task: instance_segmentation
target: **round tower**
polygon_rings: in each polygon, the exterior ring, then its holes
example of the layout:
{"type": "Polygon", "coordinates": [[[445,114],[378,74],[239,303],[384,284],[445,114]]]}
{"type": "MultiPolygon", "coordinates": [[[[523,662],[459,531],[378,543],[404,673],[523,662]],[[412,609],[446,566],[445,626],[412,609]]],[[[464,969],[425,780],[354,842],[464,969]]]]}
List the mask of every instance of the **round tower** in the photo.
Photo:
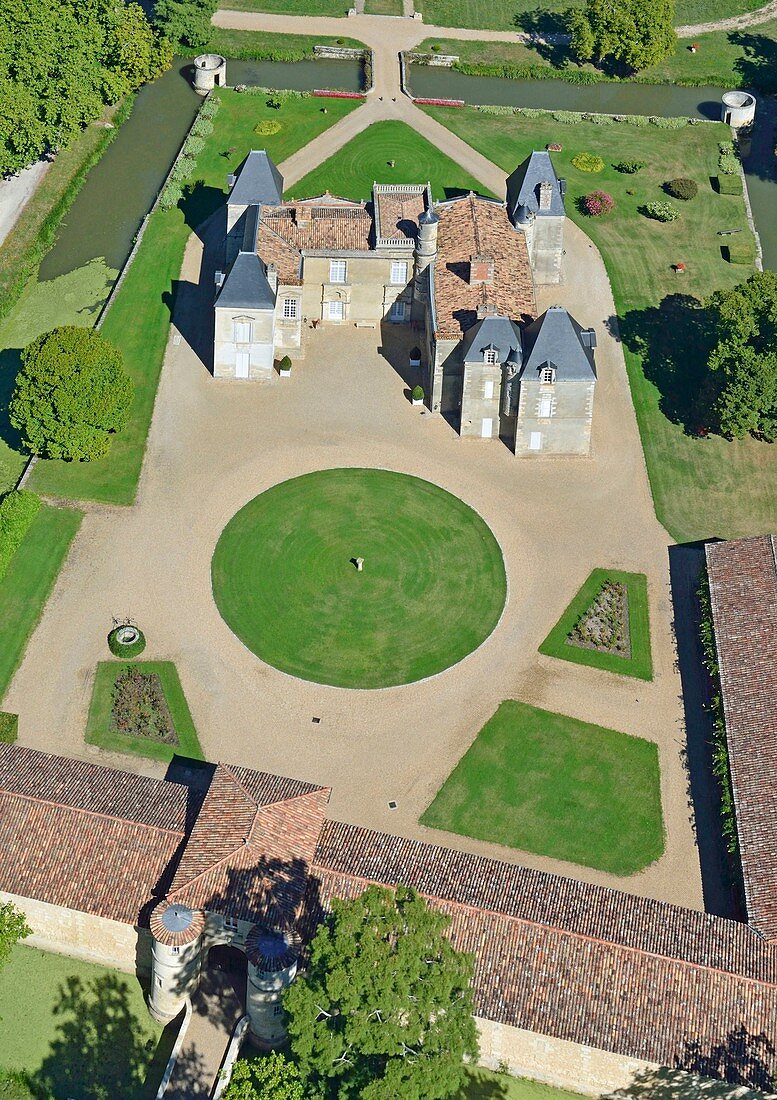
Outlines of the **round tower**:
{"type": "Polygon", "coordinates": [[[751,93],[739,90],[724,92],[722,97],[721,114],[721,120],[732,127],[736,128],[748,125],[753,122],[756,110],[756,99],[751,93]]]}
{"type": "Polygon", "coordinates": [[[226,85],[226,60],[223,56],[215,54],[204,54],[195,57],[193,78],[194,90],[200,95],[205,96],[216,86],[222,87],[226,85]]]}
{"type": "Polygon", "coordinates": [[[151,912],[150,927],[152,938],[152,968],[149,1007],[152,1016],[160,1022],[166,1022],[178,1015],[199,981],[201,962],[201,939],[205,924],[204,913],[181,904],[163,901],[151,912]]]}
{"type": "Polygon", "coordinates": [[[282,1005],[282,995],[296,977],[300,939],[295,932],[267,928],[257,925],[252,927],[247,936],[245,949],[248,961],[246,1011],[249,1017],[249,1039],[261,1049],[269,1049],[281,1045],[286,1041],[287,1035],[282,1005]]]}
{"type": "Polygon", "coordinates": [[[414,301],[424,304],[428,298],[428,281],[424,274],[437,256],[438,247],[437,243],[439,219],[430,206],[420,214],[418,221],[419,227],[415,251],[414,290],[414,301]]]}

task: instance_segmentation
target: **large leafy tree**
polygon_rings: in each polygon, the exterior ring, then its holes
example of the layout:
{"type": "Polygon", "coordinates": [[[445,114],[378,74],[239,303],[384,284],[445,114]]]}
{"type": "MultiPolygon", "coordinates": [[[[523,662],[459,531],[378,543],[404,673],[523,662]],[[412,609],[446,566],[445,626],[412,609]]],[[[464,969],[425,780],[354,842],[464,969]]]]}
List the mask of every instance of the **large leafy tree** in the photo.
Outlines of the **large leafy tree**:
{"type": "Polygon", "coordinates": [[[235,1063],[230,1082],[223,1095],[223,1100],[306,1100],[302,1078],[296,1066],[281,1053],[273,1052],[267,1056],[239,1061],[235,1063]]]}
{"type": "Polygon", "coordinates": [[[98,116],[106,103],[114,102],[170,66],[171,46],[151,27],[139,4],[113,0],[4,0],[0,5],[0,175],[17,170],[48,151],[55,150],[87,123],[98,116]]]}
{"type": "Polygon", "coordinates": [[[741,437],[750,433],[771,441],[777,439],[777,273],[773,271],[755,272],[746,282],[728,290],[715,292],[706,304],[712,315],[717,341],[708,359],[710,373],[700,399],[700,415],[711,415],[714,426],[726,436],[741,437]]]}
{"type": "Polygon", "coordinates": [[[674,29],[674,0],[587,0],[585,8],[573,10],[569,20],[572,53],[581,61],[592,60],[598,64],[617,62],[634,72],[655,64],[675,51],[677,39],[674,29]]]}
{"type": "Polygon", "coordinates": [[[33,453],[44,457],[83,460],[99,458],[109,450],[111,435],[123,428],[133,395],[133,385],[124,368],[121,352],[95,330],[66,325],[40,336],[25,348],[9,408],[10,421],[21,433],[25,446],[33,453]]]}
{"type": "Polygon", "coordinates": [[[284,996],[291,1046],[310,1096],[326,1100],[443,1100],[456,1094],[464,1083],[464,1059],[478,1056],[471,987],[473,957],[457,952],[443,933],[450,919],[429,907],[415,891],[399,886],[396,891],[372,886],[353,901],[334,901],[331,916],[320,926],[312,942],[309,967],[284,996]]]}
{"type": "Polygon", "coordinates": [[[211,34],[210,21],[217,7],[217,0],[156,0],[154,15],[155,24],[168,39],[184,49],[199,49],[205,46],[211,34]]]}
{"type": "Polygon", "coordinates": [[[21,940],[30,935],[31,931],[22,912],[11,903],[0,903],[0,969],[4,966],[10,956],[13,947],[21,940]]]}

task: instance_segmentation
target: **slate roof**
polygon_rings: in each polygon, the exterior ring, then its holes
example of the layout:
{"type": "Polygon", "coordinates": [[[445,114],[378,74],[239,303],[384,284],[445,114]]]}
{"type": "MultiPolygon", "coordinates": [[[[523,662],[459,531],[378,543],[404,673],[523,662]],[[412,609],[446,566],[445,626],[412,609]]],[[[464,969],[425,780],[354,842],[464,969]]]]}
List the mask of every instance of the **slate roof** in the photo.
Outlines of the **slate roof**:
{"type": "Polygon", "coordinates": [[[768,940],[777,941],[777,541],[773,535],[707,544],[706,552],[732,784],[741,861],[749,922],[768,940]]]}
{"type": "Polygon", "coordinates": [[[511,219],[515,214],[515,210],[518,205],[523,205],[532,213],[538,216],[564,216],[565,210],[563,197],[557,176],[550,156],[547,151],[533,151],[512,174],[507,181],[507,206],[511,219]],[[542,181],[550,181],[553,185],[550,209],[539,211],[539,188],[542,181]]]}
{"type": "Polygon", "coordinates": [[[12,745],[0,744],[0,890],[133,925],[145,924],[151,900],[164,894],[170,869],[184,838],[189,792],[182,786],[12,745]]]}
{"type": "Polygon", "coordinates": [[[267,279],[264,264],[257,254],[240,251],[228,271],[216,298],[216,307],[234,308],[248,308],[260,310],[275,310],[276,294],[271,288],[267,279]]]}
{"type": "Polygon", "coordinates": [[[283,178],[265,150],[251,150],[235,174],[235,181],[230,191],[228,199],[228,204],[246,206],[250,205],[277,204],[282,202],[283,186],[283,178]]]}
{"type": "Polygon", "coordinates": [[[544,365],[555,367],[557,381],[584,380],[596,377],[596,372],[593,348],[584,344],[586,330],[561,306],[553,306],[523,330],[524,350],[524,364],[521,377],[524,381],[535,378],[544,365]]]}
{"type": "Polygon", "coordinates": [[[472,194],[440,204],[435,207],[438,218],[438,252],[434,264],[433,289],[438,338],[459,340],[477,321],[477,307],[490,304],[502,315],[518,320],[534,316],[536,311],[533,283],[525,236],[511,226],[504,204],[472,194]],[[470,260],[473,255],[490,257],[494,262],[493,282],[473,285],[469,282],[470,260]]]}
{"type": "Polygon", "coordinates": [[[699,1069],[698,1057],[710,1054],[704,1073],[723,1075],[726,1063],[713,1052],[733,1047],[743,1034],[765,1038],[762,1048],[765,1072],[777,1073],[777,1017],[776,952],[743,924],[528,869],[334,822],[325,823],[307,890],[306,918],[312,925],[335,897],[355,897],[371,882],[412,885],[428,898],[429,904],[452,918],[448,934],[457,948],[475,954],[474,994],[477,1014],[488,1019],[664,1065],[699,1069]]]}
{"type": "Polygon", "coordinates": [[[314,852],[330,793],[329,789],[219,763],[180,860],[168,894],[168,900],[242,920],[284,927],[293,923],[304,892],[306,877],[314,852]]]}
{"type": "Polygon", "coordinates": [[[465,362],[482,361],[485,350],[492,349],[497,350],[499,363],[503,365],[509,358],[520,364],[522,343],[521,332],[517,325],[506,317],[494,316],[484,318],[467,331],[462,344],[462,355],[465,362]]]}

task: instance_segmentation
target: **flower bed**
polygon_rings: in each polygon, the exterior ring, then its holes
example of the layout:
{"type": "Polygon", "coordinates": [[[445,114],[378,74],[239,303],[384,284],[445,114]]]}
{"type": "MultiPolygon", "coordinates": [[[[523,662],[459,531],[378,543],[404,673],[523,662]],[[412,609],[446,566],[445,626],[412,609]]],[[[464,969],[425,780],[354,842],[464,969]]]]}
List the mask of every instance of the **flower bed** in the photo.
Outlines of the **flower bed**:
{"type": "Polygon", "coordinates": [[[611,212],[614,208],[614,201],[612,197],[609,193],[600,190],[596,190],[586,195],[582,200],[582,208],[587,215],[593,217],[597,217],[611,212]]]}
{"type": "Polygon", "coordinates": [[[178,740],[159,675],[155,673],[143,673],[135,666],[130,665],[117,676],[113,687],[111,707],[111,725],[113,730],[126,736],[142,737],[169,745],[178,745],[178,740]]]}
{"type": "Polygon", "coordinates": [[[628,603],[628,590],[625,584],[609,581],[603,584],[587,609],[580,616],[565,640],[567,644],[629,658],[631,654],[628,603]]]}
{"type": "Polygon", "coordinates": [[[415,104],[438,106],[447,107],[462,108],[467,104],[462,100],[435,98],[425,98],[419,97],[414,99],[415,104]]]}
{"type": "Polygon", "coordinates": [[[312,93],[314,97],[323,97],[345,99],[365,99],[364,93],[333,90],[327,89],[315,89],[312,93]]]}

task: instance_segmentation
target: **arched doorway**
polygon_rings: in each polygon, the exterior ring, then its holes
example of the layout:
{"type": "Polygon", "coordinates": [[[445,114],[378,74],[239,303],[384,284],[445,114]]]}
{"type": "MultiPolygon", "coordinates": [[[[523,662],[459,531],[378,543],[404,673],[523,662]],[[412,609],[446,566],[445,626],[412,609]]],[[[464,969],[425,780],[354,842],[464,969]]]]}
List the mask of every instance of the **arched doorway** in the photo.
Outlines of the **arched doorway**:
{"type": "Polygon", "coordinates": [[[214,944],[208,951],[202,971],[199,989],[200,1012],[204,1010],[212,1019],[222,1018],[224,1024],[231,1027],[245,1012],[247,976],[247,959],[242,951],[228,944],[214,944]]]}

